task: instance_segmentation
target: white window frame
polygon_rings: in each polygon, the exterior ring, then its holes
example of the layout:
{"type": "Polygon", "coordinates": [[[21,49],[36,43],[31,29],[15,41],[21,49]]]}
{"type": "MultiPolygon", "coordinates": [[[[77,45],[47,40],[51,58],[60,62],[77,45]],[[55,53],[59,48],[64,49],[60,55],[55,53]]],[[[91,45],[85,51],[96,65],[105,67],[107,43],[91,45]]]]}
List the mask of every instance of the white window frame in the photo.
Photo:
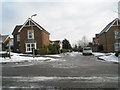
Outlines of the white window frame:
{"type": "Polygon", "coordinates": [[[34,30],[29,30],[27,31],[28,39],[35,39],[34,38],[34,30]],[[30,38],[30,34],[32,37],[30,38]],[[32,32],[31,34],[29,33],[32,32]]]}
{"type": "Polygon", "coordinates": [[[114,32],[115,34],[115,39],[120,39],[120,34],[119,36],[120,32],[120,31],[116,31],[114,32]]]}
{"type": "Polygon", "coordinates": [[[33,48],[36,49],[36,43],[30,43],[26,43],[25,47],[26,45],[26,52],[28,53],[32,52],[32,47],[33,49],[32,44],[34,44],[35,47],[33,48]],[[27,46],[30,45],[30,47],[27,46]],[[30,48],[30,50],[27,49],[30,48]]]}
{"type": "Polygon", "coordinates": [[[20,41],[20,34],[17,34],[17,41],[20,41]]]}
{"type": "Polygon", "coordinates": [[[115,51],[116,51],[120,50],[120,43],[115,43],[114,45],[115,51]]]}

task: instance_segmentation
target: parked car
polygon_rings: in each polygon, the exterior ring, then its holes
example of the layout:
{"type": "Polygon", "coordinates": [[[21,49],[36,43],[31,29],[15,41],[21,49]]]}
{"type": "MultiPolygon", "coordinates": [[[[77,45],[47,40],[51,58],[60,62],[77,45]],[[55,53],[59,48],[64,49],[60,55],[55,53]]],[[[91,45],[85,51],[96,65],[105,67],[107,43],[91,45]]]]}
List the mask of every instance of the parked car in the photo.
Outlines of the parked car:
{"type": "Polygon", "coordinates": [[[92,55],[92,49],[90,47],[86,47],[84,48],[83,49],[83,53],[82,51],[83,55],[92,55]]]}

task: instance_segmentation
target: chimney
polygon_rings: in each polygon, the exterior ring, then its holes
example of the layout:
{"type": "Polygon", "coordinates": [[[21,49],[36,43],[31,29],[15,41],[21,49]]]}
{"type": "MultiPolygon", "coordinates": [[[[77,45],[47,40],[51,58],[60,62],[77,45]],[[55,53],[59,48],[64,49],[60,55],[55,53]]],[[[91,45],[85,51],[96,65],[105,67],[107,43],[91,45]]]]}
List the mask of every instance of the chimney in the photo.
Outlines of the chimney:
{"type": "Polygon", "coordinates": [[[118,17],[120,20],[120,0],[118,3],[118,17]]]}
{"type": "Polygon", "coordinates": [[[95,34],[96,39],[99,35],[100,34],[95,34]]]}

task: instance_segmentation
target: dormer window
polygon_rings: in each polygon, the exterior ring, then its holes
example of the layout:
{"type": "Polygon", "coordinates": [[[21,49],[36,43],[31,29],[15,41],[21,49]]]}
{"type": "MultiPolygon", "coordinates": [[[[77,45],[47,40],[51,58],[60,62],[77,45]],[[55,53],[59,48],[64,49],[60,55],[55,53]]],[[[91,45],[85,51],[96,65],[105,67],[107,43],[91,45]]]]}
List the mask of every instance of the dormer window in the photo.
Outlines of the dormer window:
{"type": "Polygon", "coordinates": [[[34,39],[34,31],[32,30],[28,30],[28,39],[34,39]]]}

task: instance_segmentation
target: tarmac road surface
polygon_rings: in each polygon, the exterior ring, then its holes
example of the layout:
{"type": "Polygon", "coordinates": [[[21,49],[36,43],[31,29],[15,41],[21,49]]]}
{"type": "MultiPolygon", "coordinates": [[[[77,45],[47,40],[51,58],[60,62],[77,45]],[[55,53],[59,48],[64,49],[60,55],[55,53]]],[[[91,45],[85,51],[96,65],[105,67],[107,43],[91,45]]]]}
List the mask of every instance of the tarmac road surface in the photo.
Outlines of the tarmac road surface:
{"type": "Polygon", "coordinates": [[[79,54],[74,56],[64,55],[56,61],[48,61],[50,60],[42,61],[36,61],[28,62],[17,64],[3,64],[2,67],[2,82],[3,90],[17,90],[21,89],[24,90],[34,90],[35,88],[38,90],[44,89],[47,90],[60,90],[76,89],[81,90],[84,88],[90,88],[97,90],[102,90],[106,88],[109,88],[106,90],[118,90],[118,77],[119,79],[118,72],[118,65],[120,64],[116,64],[111,62],[105,62],[97,59],[96,57],[92,56],[87,56],[79,55],[79,54]]]}

